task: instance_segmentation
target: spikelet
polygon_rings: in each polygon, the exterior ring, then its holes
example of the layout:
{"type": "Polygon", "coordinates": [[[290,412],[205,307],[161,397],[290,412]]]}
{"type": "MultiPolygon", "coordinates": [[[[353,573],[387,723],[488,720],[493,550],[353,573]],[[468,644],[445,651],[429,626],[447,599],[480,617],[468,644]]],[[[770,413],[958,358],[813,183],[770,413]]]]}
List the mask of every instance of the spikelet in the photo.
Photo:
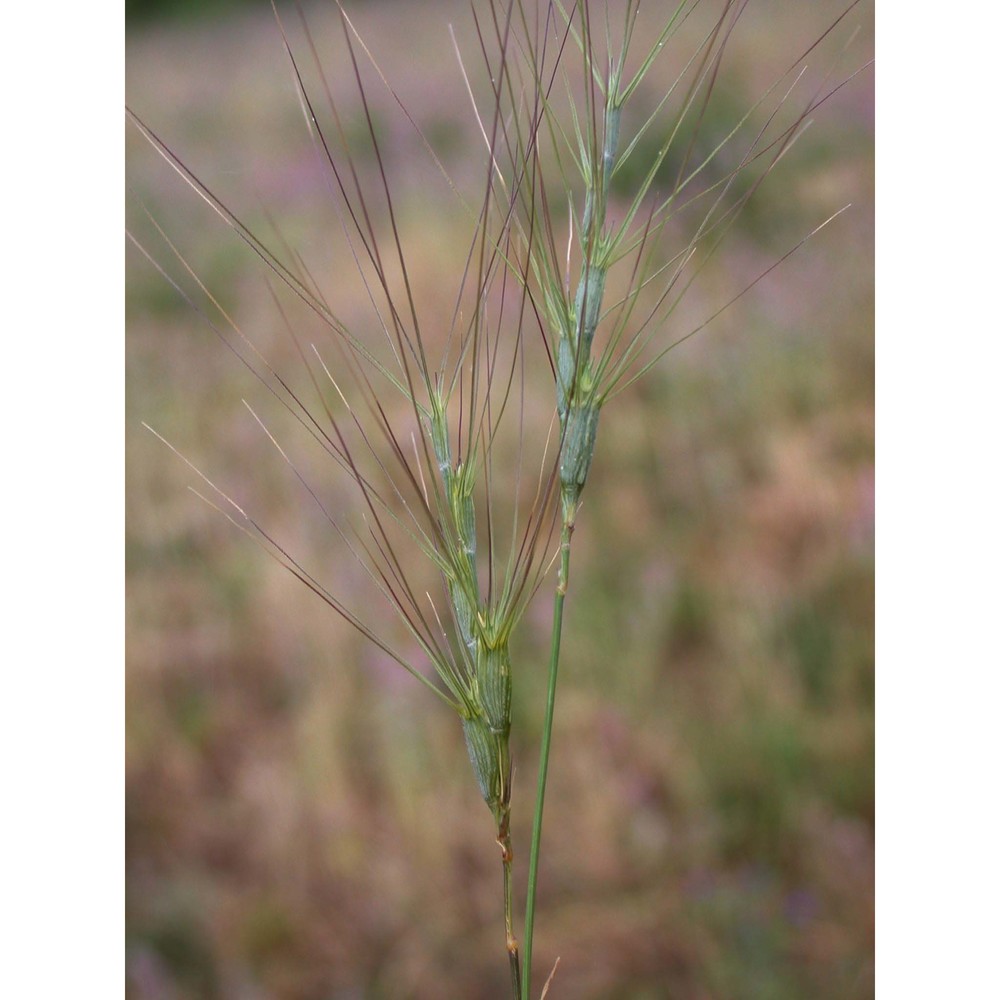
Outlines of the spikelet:
{"type": "Polygon", "coordinates": [[[560,461],[560,472],[561,494],[564,517],[568,522],[572,522],[579,499],[588,475],[594,451],[600,408],[596,400],[588,399],[572,406],[567,415],[564,441],[560,461]]]}
{"type": "Polygon", "coordinates": [[[500,754],[500,746],[498,738],[483,719],[477,716],[463,720],[463,728],[469,755],[481,794],[491,810],[495,810],[500,802],[504,785],[501,775],[500,754]]]}
{"type": "Polygon", "coordinates": [[[503,639],[497,646],[491,647],[482,637],[477,646],[476,683],[485,719],[491,731],[505,739],[510,730],[511,712],[511,662],[507,640],[503,639]]]}
{"type": "Polygon", "coordinates": [[[603,299],[607,268],[605,264],[589,263],[584,265],[583,272],[577,290],[575,305],[575,311],[580,327],[580,342],[584,360],[589,359],[603,299]]]}

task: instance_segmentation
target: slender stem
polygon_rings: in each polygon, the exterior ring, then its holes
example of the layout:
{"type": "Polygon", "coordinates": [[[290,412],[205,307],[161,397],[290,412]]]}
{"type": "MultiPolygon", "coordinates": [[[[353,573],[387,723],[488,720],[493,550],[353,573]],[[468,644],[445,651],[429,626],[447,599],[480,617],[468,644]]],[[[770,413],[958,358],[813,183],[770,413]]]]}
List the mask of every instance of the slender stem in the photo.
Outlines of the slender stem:
{"type": "Polygon", "coordinates": [[[521,975],[517,942],[513,932],[513,912],[512,869],[513,855],[509,830],[509,811],[504,814],[498,831],[497,842],[501,846],[503,871],[506,944],[510,966],[512,994],[513,1000],[519,1000],[521,988],[521,975]]]}
{"type": "Polygon", "coordinates": [[[530,1000],[531,963],[534,916],[543,811],[552,732],[564,603],[568,582],[570,547],[575,511],[564,517],[561,536],[561,557],[559,575],[553,608],[553,621],[549,663],[547,700],[539,762],[537,791],[530,852],[524,936],[524,961],[521,1000],[530,1000]]]}

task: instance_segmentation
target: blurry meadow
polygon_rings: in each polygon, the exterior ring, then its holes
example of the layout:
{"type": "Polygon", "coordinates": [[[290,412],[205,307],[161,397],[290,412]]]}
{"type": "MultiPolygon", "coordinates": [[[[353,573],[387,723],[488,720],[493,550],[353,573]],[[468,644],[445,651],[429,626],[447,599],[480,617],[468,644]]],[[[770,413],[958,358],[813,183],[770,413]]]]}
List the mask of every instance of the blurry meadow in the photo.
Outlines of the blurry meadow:
{"type": "MultiPolygon", "coordinates": [[[[560,957],[549,997],[710,1000],[854,1000],[874,993],[873,78],[865,73],[833,97],[759,192],[662,333],[673,340],[713,313],[818,224],[849,202],[853,206],[607,408],[576,534],[546,816],[535,952],[540,984],[560,957]]],[[[357,494],[141,252],[127,249],[127,994],[137,999],[498,998],[506,988],[496,845],[468,765],[458,720],[192,491],[199,477],[141,425],[147,423],[231,495],[328,586],[377,618],[380,598],[242,401],[246,399],[332,509],[357,507],[357,494]]],[[[216,18],[134,24],[127,35],[128,104],[266,243],[298,252],[338,313],[360,336],[380,336],[339,227],[326,174],[310,142],[274,17],[265,3],[216,18]]],[[[302,382],[302,362],[283,327],[260,263],[131,126],[127,129],[128,227],[163,267],[194,288],[144,211],[144,204],[207,287],[278,371],[302,382]]],[[[450,23],[464,52],[476,51],[467,2],[371,2],[349,6],[356,25],[459,188],[477,190],[484,150],[449,36],[450,23]]],[[[367,83],[421,314],[447,328],[468,245],[459,204],[391,96],[374,75],[367,83]]],[[[735,36],[705,131],[718,137],[837,14],[826,5],[773,2],[751,3],[735,36]]],[[[515,867],[521,907],[554,575],[548,577],[518,637],[514,675],[515,867]]],[[[332,3],[306,9],[337,100],[361,118],[332,3]]],[[[871,9],[857,7],[840,39],[861,28],[844,57],[837,45],[816,55],[818,74],[836,65],[843,77],[871,56],[871,9]]],[[[678,69],[664,58],[648,88],[653,95],[678,69]]],[[[547,427],[551,396],[540,390],[535,420],[547,427]]],[[[326,336],[300,318],[305,343],[326,336]]]]}

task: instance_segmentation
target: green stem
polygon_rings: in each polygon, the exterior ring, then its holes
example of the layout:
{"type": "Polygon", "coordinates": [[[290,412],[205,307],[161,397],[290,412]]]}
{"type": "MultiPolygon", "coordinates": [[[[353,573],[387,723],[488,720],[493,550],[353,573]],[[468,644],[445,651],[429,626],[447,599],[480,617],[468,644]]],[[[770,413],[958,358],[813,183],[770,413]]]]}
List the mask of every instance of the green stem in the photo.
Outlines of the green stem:
{"type": "Polygon", "coordinates": [[[497,834],[496,841],[501,849],[503,877],[505,932],[505,942],[510,967],[512,1000],[519,1000],[521,987],[521,978],[518,945],[513,928],[513,900],[512,877],[513,854],[510,832],[510,806],[512,770],[508,738],[505,734],[500,741],[499,755],[500,761],[501,789],[499,799],[493,811],[497,822],[497,834]]]}
{"type": "Polygon", "coordinates": [[[524,955],[521,1000],[530,1000],[532,944],[537,878],[547,774],[552,732],[564,603],[568,582],[570,547],[575,510],[563,519],[561,538],[561,558],[558,583],[553,606],[553,621],[549,664],[547,700],[539,762],[538,781],[530,851],[524,935],[524,955]]]}
{"type": "Polygon", "coordinates": [[[498,831],[497,842],[501,846],[503,871],[506,944],[510,967],[512,995],[513,1000],[519,1000],[521,988],[521,977],[517,942],[513,932],[513,912],[512,869],[513,855],[509,830],[509,812],[504,816],[498,831]]]}

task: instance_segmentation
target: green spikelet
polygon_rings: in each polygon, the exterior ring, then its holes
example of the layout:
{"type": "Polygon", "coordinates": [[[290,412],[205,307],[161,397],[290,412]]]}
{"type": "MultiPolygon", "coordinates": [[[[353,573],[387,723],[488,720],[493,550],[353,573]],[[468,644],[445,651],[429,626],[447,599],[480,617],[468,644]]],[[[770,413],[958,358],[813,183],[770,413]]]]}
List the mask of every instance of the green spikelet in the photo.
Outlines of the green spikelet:
{"type": "Polygon", "coordinates": [[[587,400],[571,407],[567,416],[565,435],[560,463],[561,490],[564,514],[574,511],[587,478],[594,451],[600,409],[595,400],[587,400]]]}
{"type": "Polygon", "coordinates": [[[564,421],[568,410],[576,375],[576,358],[570,336],[561,336],[558,344],[557,363],[557,399],[560,422],[564,421]]]}
{"type": "Polygon", "coordinates": [[[444,484],[449,490],[452,472],[451,467],[451,456],[444,399],[436,393],[431,397],[431,412],[430,425],[432,446],[444,484]]]}
{"type": "Polygon", "coordinates": [[[449,584],[449,594],[454,611],[459,631],[463,643],[472,655],[476,643],[475,630],[476,607],[470,600],[466,590],[460,582],[454,581],[449,584]]]}
{"type": "Polygon", "coordinates": [[[617,159],[621,117],[621,104],[610,103],[607,108],[605,120],[605,131],[603,157],[603,189],[605,196],[609,190],[611,178],[617,159]]]}
{"type": "Polygon", "coordinates": [[[462,721],[468,751],[482,796],[491,809],[495,809],[500,802],[503,786],[500,763],[500,744],[498,738],[482,718],[474,717],[462,721]]]}
{"type": "Polygon", "coordinates": [[[607,270],[606,266],[599,264],[589,264],[584,267],[577,290],[575,308],[580,330],[580,341],[585,362],[589,359],[602,304],[607,270]]]}
{"type": "Polygon", "coordinates": [[[462,641],[472,655],[475,647],[475,623],[479,597],[476,563],[476,523],[474,503],[472,495],[475,481],[476,470],[474,462],[460,463],[446,479],[449,502],[459,549],[454,554],[456,578],[449,583],[450,595],[462,641]]]}
{"type": "Polygon", "coordinates": [[[476,541],[476,522],[473,495],[476,472],[475,464],[471,462],[459,463],[449,483],[449,498],[458,535],[471,566],[475,565],[476,541]]]}
{"type": "Polygon", "coordinates": [[[485,718],[491,731],[505,738],[510,729],[511,713],[511,664],[508,644],[505,638],[493,648],[483,640],[479,639],[476,672],[476,680],[485,718]]]}

